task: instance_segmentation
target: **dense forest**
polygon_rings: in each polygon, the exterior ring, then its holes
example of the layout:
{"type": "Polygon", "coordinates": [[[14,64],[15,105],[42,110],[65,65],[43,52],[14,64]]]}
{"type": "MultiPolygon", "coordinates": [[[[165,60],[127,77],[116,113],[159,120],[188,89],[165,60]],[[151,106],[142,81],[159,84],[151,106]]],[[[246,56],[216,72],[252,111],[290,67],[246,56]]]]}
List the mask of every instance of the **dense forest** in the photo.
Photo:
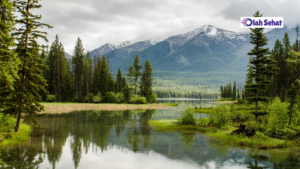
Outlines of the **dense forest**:
{"type": "Polygon", "coordinates": [[[85,53],[84,50],[81,39],[79,37],[76,43],[73,56],[69,60],[65,55],[63,45],[60,41],[57,35],[55,40],[52,44],[49,52],[43,50],[40,56],[48,69],[43,69],[43,75],[48,85],[47,85],[46,89],[48,93],[41,94],[44,101],[61,101],[65,102],[69,101],[80,102],[93,102],[97,103],[101,102],[110,103],[118,103],[123,102],[136,103],[155,102],[157,96],[152,92],[153,70],[150,61],[147,60],[144,65],[144,70],[140,62],[138,54],[135,56],[133,64],[128,69],[128,73],[124,76],[119,68],[117,75],[114,77],[111,71],[109,63],[109,56],[105,56],[100,57],[96,55],[92,57],[89,52],[85,53]],[[139,95],[144,97],[137,96],[139,95]]]}
{"type": "MultiPolygon", "coordinates": [[[[279,97],[282,102],[287,101],[291,96],[289,91],[294,90],[300,90],[300,64],[299,60],[300,52],[299,53],[300,46],[298,38],[292,45],[287,33],[286,32],[282,40],[277,39],[274,45],[274,47],[270,52],[268,48],[261,48],[266,50],[263,60],[260,64],[264,63],[259,75],[257,75],[257,70],[260,66],[252,66],[257,62],[254,57],[250,57],[250,63],[248,66],[245,82],[245,86],[241,87],[240,83],[237,89],[235,81],[233,87],[230,83],[224,86],[222,84],[220,88],[222,98],[232,99],[234,100],[238,99],[249,100],[246,98],[252,98],[255,92],[251,86],[260,82],[263,89],[259,94],[272,99],[279,97]]],[[[298,36],[299,31],[297,26],[295,32],[298,36]]],[[[249,53],[247,54],[251,56],[253,54],[249,53]]],[[[267,44],[267,38],[265,43],[267,44]]]]}

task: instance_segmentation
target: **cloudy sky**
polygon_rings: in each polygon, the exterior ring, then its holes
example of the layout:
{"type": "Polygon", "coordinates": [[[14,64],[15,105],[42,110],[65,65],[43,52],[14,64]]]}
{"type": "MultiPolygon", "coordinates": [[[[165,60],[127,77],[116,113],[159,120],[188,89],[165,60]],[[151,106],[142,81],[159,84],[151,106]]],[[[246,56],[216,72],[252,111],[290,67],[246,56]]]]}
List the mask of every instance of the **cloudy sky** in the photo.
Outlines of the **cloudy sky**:
{"type": "Polygon", "coordinates": [[[263,13],[265,17],[284,17],[285,25],[292,26],[300,23],[299,14],[300,0],[43,0],[39,2],[44,6],[40,9],[34,12],[42,15],[42,22],[52,25],[53,29],[48,30],[49,46],[53,41],[57,33],[64,46],[67,53],[72,54],[78,36],[82,39],[85,50],[92,50],[106,43],[111,43],[120,42],[128,40],[132,42],[149,39],[164,39],[170,36],[187,32],[206,24],[210,24],[223,29],[240,32],[246,32],[249,30],[240,28],[240,17],[245,16],[252,16],[255,11],[259,10],[263,13]]]}

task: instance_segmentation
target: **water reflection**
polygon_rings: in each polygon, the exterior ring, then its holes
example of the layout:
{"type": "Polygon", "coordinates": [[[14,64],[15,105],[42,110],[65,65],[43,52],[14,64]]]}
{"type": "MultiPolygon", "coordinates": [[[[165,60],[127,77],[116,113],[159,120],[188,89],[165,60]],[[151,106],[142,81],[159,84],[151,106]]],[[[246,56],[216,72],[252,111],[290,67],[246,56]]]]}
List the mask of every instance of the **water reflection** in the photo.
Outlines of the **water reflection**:
{"type": "MultiPolygon", "coordinates": [[[[207,140],[207,136],[194,132],[190,132],[158,133],[152,130],[148,123],[149,120],[164,117],[170,118],[179,117],[181,109],[188,107],[187,105],[181,105],[181,107],[164,110],[112,111],[91,111],[75,112],[67,114],[43,116],[38,119],[42,126],[41,128],[34,128],[30,142],[24,145],[7,148],[1,150],[1,158],[8,164],[8,168],[82,168],[86,169],[91,168],[121,168],[204,168],[202,169],[215,168],[272,168],[276,169],[299,168],[299,159],[296,157],[281,150],[267,151],[256,151],[219,145],[213,142],[207,140]]],[[[187,102],[183,104],[195,104],[187,102]]]]}

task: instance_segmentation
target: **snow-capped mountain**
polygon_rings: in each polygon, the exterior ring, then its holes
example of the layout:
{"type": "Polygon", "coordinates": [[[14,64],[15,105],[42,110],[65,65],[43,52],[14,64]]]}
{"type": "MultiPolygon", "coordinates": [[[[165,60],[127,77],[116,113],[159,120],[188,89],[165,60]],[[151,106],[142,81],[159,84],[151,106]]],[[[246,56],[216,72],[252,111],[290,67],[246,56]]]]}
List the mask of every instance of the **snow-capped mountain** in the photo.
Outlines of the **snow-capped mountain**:
{"type": "Polygon", "coordinates": [[[150,60],[156,70],[164,70],[168,71],[177,70],[187,70],[192,63],[197,61],[201,62],[205,58],[210,55],[225,52],[235,47],[240,44],[245,42],[249,39],[249,35],[226,30],[215,27],[211,25],[204,25],[200,27],[189,32],[172,36],[141,51],[134,54],[132,53],[128,58],[126,55],[125,59],[121,60],[113,65],[113,67],[125,69],[132,64],[133,58],[135,54],[138,54],[142,63],[146,60],[150,60]]]}
{"type": "Polygon", "coordinates": [[[98,55],[101,56],[114,50],[125,47],[131,44],[131,43],[128,39],[127,41],[112,43],[107,43],[103,45],[98,48],[95,49],[90,52],[92,57],[95,55],[98,56],[98,55]]]}

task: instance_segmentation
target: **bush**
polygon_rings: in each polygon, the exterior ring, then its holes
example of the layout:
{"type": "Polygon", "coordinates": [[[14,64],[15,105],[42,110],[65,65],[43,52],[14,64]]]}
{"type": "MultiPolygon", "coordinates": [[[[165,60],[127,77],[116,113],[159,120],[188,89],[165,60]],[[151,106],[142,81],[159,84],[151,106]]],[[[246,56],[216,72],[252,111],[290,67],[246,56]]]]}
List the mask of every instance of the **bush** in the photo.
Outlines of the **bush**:
{"type": "Polygon", "coordinates": [[[194,111],[193,111],[189,109],[187,110],[186,110],[182,112],[181,113],[181,118],[179,118],[180,125],[181,124],[187,125],[194,124],[196,123],[196,118],[194,116],[194,111]]]}
{"type": "Polygon", "coordinates": [[[102,99],[100,91],[97,95],[93,96],[92,100],[93,100],[94,103],[100,103],[102,99]]]}
{"type": "Polygon", "coordinates": [[[156,103],[157,101],[157,95],[154,93],[151,94],[151,95],[147,97],[147,102],[150,103],[156,103]]]}
{"type": "Polygon", "coordinates": [[[229,107],[225,104],[221,104],[216,107],[215,106],[214,113],[216,120],[216,125],[218,125],[220,127],[224,126],[229,122],[230,118],[230,111],[229,107]]]}
{"type": "Polygon", "coordinates": [[[56,101],[55,95],[47,95],[47,97],[46,101],[51,102],[52,102],[56,101]]]}
{"type": "Polygon", "coordinates": [[[133,95],[131,99],[130,98],[129,103],[143,104],[147,103],[146,100],[146,99],[147,98],[143,97],[137,95],[133,95]]]}
{"type": "Polygon", "coordinates": [[[120,103],[124,102],[124,94],[122,93],[118,93],[116,94],[115,95],[115,100],[114,98],[115,102],[114,100],[115,103],[120,103]]]}
{"type": "Polygon", "coordinates": [[[88,96],[86,96],[83,100],[83,102],[89,102],[87,101],[92,102],[93,102],[93,98],[94,96],[91,92],[89,95],[89,99],[88,101],[88,96]]]}
{"type": "Polygon", "coordinates": [[[277,134],[281,133],[281,131],[285,129],[288,124],[289,117],[288,116],[288,104],[284,102],[280,102],[282,101],[278,98],[276,98],[270,107],[270,113],[268,118],[267,131],[271,133],[277,134]]]}
{"type": "Polygon", "coordinates": [[[231,120],[236,119],[237,115],[237,112],[234,104],[232,104],[234,103],[230,104],[230,119],[233,119],[231,120]]]}

